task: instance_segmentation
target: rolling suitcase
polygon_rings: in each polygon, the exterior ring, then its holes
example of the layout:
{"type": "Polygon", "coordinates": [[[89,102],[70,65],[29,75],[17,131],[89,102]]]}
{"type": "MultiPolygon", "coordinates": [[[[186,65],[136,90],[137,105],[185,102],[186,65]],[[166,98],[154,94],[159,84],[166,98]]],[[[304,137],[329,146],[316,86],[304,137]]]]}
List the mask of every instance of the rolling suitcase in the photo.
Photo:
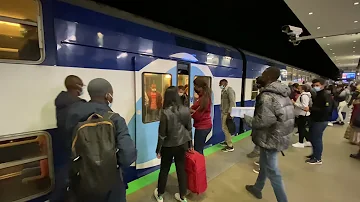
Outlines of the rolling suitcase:
{"type": "Polygon", "coordinates": [[[187,177],[188,189],[192,192],[198,194],[204,193],[206,191],[207,187],[206,166],[205,161],[205,157],[199,153],[195,151],[191,151],[193,152],[187,152],[186,155],[185,168],[187,173],[187,177]]]}

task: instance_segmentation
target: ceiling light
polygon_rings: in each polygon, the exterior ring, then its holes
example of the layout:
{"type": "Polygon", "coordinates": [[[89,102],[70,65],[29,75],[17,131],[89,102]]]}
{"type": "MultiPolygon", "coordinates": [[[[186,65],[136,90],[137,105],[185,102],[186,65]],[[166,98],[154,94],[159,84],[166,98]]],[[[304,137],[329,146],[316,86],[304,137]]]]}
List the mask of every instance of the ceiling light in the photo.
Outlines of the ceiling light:
{"type": "Polygon", "coordinates": [[[317,29],[320,29],[322,27],[317,27],[317,29]]]}
{"type": "Polygon", "coordinates": [[[332,51],[332,49],[329,50],[332,51]]]}
{"type": "Polygon", "coordinates": [[[329,46],[331,44],[326,44],[329,46]]]}
{"type": "Polygon", "coordinates": [[[357,48],[355,47],[354,45],[353,49],[357,48]]]}
{"type": "Polygon", "coordinates": [[[325,39],[327,37],[322,37],[325,39]]]}
{"type": "Polygon", "coordinates": [[[336,53],[331,53],[334,54],[336,53]]]}
{"type": "Polygon", "coordinates": [[[359,5],[359,2],[355,2],[354,5],[359,5]]]}
{"type": "Polygon", "coordinates": [[[355,20],[354,23],[357,23],[359,21],[355,20]]]}
{"type": "Polygon", "coordinates": [[[312,15],[313,13],[314,12],[309,12],[309,15],[312,15]]]}
{"type": "Polygon", "coordinates": [[[355,43],[356,43],[356,41],[352,41],[355,43]]]}

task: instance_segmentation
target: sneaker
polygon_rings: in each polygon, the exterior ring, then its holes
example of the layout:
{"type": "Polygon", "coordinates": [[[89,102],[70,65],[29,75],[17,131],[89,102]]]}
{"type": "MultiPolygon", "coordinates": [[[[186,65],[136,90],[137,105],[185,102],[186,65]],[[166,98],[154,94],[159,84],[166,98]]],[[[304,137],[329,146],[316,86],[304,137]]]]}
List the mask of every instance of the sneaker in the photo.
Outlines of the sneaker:
{"type": "Polygon", "coordinates": [[[253,151],[251,153],[247,154],[247,157],[250,158],[255,158],[260,156],[261,155],[257,152],[253,151]]]}
{"type": "Polygon", "coordinates": [[[306,156],[307,159],[309,159],[313,158],[313,155],[310,155],[306,156]]]}
{"type": "Polygon", "coordinates": [[[304,146],[307,147],[312,147],[312,146],[311,142],[308,142],[308,141],[304,143],[304,146]]]}
{"type": "Polygon", "coordinates": [[[259,191],[252,185],[246,185],[245,187],[247,191],[251,193],[252,195],[258,199],[262,199],[262,195],[261,191],[259,191]]]}
{"type": "Polygon", "coordinates": [[[304,143],[296,142],[298,143],[292,144],[293,147],[298,148],[304,148],[304,146],[305,148],[304,143]]]}
{"type": "Polygon", "coordinates": [[[339,122],[339,126],[340,124],[341,126],[345,124],[344,122],[339,122]]]}
{"type": "Polygon", "coordinates": [[[187,202],[187,199],[186,198],[182,199],[181,198],[179,193],[176,193],[175,195],[175,199],[178,201],[183,202],[187,202]]]}
{"type": "Polygon", "coordinates": [[[307,160],[306,159],[306,163],[313,165],[321,165],[322,164],[322,160],[318,160],[314,158],[312,158],[307,160]]]}
{"type": "Polygon", "coordinates": [[[225,147],[226,145],[227,147],[227,143],[225,142],[221,142],[220,145],[225,147]]]}
{"type": "Polygon", "coordinates": [[[333,126],[333,123],[332,122],[328,122],[328,126],[333,126]]]}
{"type": "Polygon", "coordinates": [[[231,147],[227,146],[221,150],[224,152],[233,152],[234,151],[234,147],[231,147]]]}
{"type": "Polygon", "coordinates": [[[257,166],[259,166],[259,161],[255,161],[254,164],[257,166]]]}
{"type": "Polygon", "coordinates": [[[157,201],[158,202],[163,202],[163,197],[158,195],[158,190],[157,187],[154,191],[154,196],[157,201]]]}
{"type": "Polygon", "coordinates": [[[260,168],[254,168],[253,171],[254,173],[259,174],[260,170],[260,168]]]}

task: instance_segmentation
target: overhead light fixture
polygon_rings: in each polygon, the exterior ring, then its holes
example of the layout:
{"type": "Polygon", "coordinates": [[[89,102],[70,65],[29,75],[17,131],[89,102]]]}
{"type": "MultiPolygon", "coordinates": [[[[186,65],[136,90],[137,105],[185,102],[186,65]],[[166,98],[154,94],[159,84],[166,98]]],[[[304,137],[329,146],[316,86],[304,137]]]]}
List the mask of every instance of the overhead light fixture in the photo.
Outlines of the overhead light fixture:
{"type": "Polygon", "coordinates": [[[354,5],[359,5],[359,2],[354,2],[354,5]]]}
{"type": "Polygon", "coordinates": [[[355,47],[354,45],[353,49],[357,48],[355,47]]]}
{"type": "Polygon", "coordinates": [[[332,49],[329,50],[332,51],[332,49]]]}
{"type": "Polygon", "coordinates": [[[317,27],[317,29],[320,29],[322,27],[317,27]]]}
{"type": "Polygon", "coordinates": [[[331,53],[334,55],[335,55],[335,53],[331,53]]]}
{"type": "Polygon", "coordinates": [[[359,21],[355,20],[354,23],[357,23],[359,21]]]}
{"type": "Polygon", "coordinates": [[[331,44],[326,44],[329,46],[331,44]]]}
{"type": "Polygon", "coordinates": [[[327,37],[322,37],[325,39],[327,37]]]}
{"type": "Polygon", "coordinates": [[[309,12],[309,15],[312,15],[313,13],[314,12],[309,12]]]}
{"type": "Polygon", "coordinates": [[[355,43],[356,43],[356,41],[352,41],[355,43]]]}

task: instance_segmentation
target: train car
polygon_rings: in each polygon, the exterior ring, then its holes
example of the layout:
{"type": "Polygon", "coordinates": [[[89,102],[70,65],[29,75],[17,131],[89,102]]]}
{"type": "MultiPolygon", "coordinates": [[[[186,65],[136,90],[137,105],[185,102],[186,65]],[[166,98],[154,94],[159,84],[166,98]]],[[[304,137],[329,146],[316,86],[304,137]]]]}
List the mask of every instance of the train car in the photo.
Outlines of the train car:
{"type": "MultiPolygon", "coordinates": [[[[239,106],[241,95],[241,89],[245,88],[245,106],[252,106],[258,90],[253,88],[254,80],[270,64],[275,64],[280,68],[285,69],[285,65],[250,53],[246,55],[247,65],[245,86],[242,86],[243,68],[243,59],[240,53],[234,48],[138,17],[122,11],[85,0],[3,0],[0,9],[0,69],[1,103],[2,111],[0,133],[0,202],[21,201],[47,201],[58,181],[66,177],[66,173],[60,173],[67,160],[64,156],[64,134],[60,133],[56,127],[56,121],[54,100],[60,91],[65,90],[64,80],[67,75],[77,75],[86,83],[95,78],[106,78],[114,87],[114,101],[112,109],[124,117],[128,125],[129,131],[138,151],[137,161],[125,173],[127,181],[132,181],[157,169],[160,162],[156,157],[155,151],[159,121],[158,112],[162,105],[149,106],[150,91],[155,92],[160,104],[165,89],[169,86],[189,85],[190,103],[194,101],[193,80],[197,77],[205,77],[212,88],[213,96],[213,128],[207,139],[207,147],[216,144],[224,140],[220,119],[220,101],[221,91],[218,85],[221,79],[227,79],[230,86],[236,91],[236,101],[239,106]]],[[[81,97],[89,101],[87,92],[81,97]]]]}

